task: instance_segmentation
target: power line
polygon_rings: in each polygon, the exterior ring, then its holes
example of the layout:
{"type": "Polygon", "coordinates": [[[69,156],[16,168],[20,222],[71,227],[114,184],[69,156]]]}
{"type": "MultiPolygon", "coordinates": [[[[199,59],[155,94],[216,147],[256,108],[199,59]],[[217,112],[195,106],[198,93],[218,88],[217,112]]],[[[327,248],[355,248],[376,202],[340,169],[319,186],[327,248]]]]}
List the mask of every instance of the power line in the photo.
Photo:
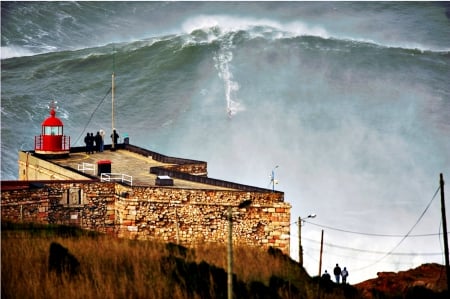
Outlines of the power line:
{"type": "MultiPolygon", "coordinates": [[[[331,230],[354,234],[369,236],[384,237],[392,237],[403,238],[404,236],[405,235],[393,234],[387,234],[371,233],[359,232],[336,228],[324,225],[314,223],[309,221],[303,220],[301,221],[303,221],[314,226],[325,228],[331,230]]],[[[441,235],[438,233],[432,233],[428,234],[422,234],[408,235],[408,237],[423,237],[436,236],[441,235]]]]}
{"type": "MultiPolygon", "coordinates": [[[[346,246],[338,245],[331,243],[324,242],[324,245],[331,247],[348,250],[351,251],[361,252],[375,254],[386,254],[390,252],[377,251],[373,250],[360,249],[346,246]]],[[[430,253],[417,253],[411,252],[409,253],[391,253],[391,255],[406,256],[413,256],[420,255],[431,256],[442,255],[442,252],[430,253]]],[[[302,238],[305,240],[317,243],[321,243],[319,241],[311,239],[306,238],[302,238]]]]}
{"type": "MultiPolygon", "coordinates": [[[[371,258],[366,256],[367,255],[344,254],[339,254],[333,253],[331,255],[340,259],[345,259],[353,261],[351,262],[357,261],[366,262],[372,262],[376,260],[375,258],[371,258]],[[366,258],[363,257],[368,257],[366,258]]],[[[411,265],[411,258],[407,257],[405,257],[401,260],[397,260],[396,259],[395,264],[400,265],[398,264],[405,265],[411,265]]],[[[318,262],[317,256],[319,256],[317,254],[311,255],[311,251],[305,250],[304,254],[308,256],[311,259],[316,262],[318,262]]],[[[315,252],[319,250],[318,248],[315,252]]]]}
{"type": "Polygon", "coordinates": [[[78,144],[77,143],[84,133],[87,127],[91,121],[95,113],[98,109],[100,106],[104,101],[111,91],[113,89],[110,87],[105,95],[102,100],[101,100],[97,106],[93,111],[90,116],[90,117],[85,126],[78,137],[74,143],[74,144],[78,144]]]}
{"type": "Polygon", "coordinates": [[[427,211],[433,201],[438,193],[439,189],[440,191],[440,186],[439,186],[428,204],[425,209],[419,217],[418,219],[415,223],[411,228],[397,244],[388,252],[376,261],[373,263],[361,268],[353,270],[358,271],[374,266],[385,258],[391,255],[393,255],[393,253],[400,245],[410,234],[417,225],[421,220],[427,211]]]}

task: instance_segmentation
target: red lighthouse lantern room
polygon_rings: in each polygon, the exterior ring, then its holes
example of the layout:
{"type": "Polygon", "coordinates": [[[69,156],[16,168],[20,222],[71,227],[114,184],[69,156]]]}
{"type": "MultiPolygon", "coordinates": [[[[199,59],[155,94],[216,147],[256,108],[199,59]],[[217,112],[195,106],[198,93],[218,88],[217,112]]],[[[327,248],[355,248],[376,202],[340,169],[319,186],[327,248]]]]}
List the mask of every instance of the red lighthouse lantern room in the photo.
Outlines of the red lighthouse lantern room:
{"type": "Polygon", "coordinates": [[[42,122],[42,131],[40,136],[35,136],[35,153],[45,155],[57,156],[61,155],[65,155],[69,154],[70,150],[70,136],[63,135],[63,124],[61,120],[55,116],[56,114],[54,103],[52,103],[50,107],[50,116],[42,122]]]}

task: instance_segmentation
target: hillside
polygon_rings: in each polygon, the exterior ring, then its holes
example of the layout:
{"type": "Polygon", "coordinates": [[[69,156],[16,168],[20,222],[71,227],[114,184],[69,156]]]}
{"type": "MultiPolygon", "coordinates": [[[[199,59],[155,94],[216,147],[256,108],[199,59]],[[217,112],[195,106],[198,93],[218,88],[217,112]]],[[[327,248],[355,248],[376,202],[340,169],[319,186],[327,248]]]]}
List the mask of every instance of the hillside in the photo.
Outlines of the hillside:
{"type": "Polygon", "coordinates": [[[445,293],[447,286],[445,266],[437,264],[424,264],[416,268],[398,272],[381,272],[377,273],[378,277],[360,283],[354,286],[359,290],[362,299],[383,298],[448,298],[448,293],[445,293]]]}
{"type": "MultiPolygon", "coordinates": [[[[227,298],[226,248],[225,244],[205,244],[192,249],[170,243],[117,239],[95,233],[64,226],[47,226],[32,224],[19,225],[2,222],[1,245],[1,290],[2,298],[59,298],[63,297],[80,298],[202,298],[227,298]],[[54,254],[56,248],[59,253],[54,254]]],[[[396,273],[379,273],[378,278],[366,281],[355,286],[347,285],[337,285],[330,281],[324,281],[316,277],[311,278],[299,264],[277,250],[271,249],[265,251],[255,248],[235,246],[234,251],[233,286],[234,298],[301,299],[315,298],[328,299],[353,298],[357,299],[386,298],[444,298],[445,280],[444,266],[434,264],[428,264],[412,270],[396,273]]]]}

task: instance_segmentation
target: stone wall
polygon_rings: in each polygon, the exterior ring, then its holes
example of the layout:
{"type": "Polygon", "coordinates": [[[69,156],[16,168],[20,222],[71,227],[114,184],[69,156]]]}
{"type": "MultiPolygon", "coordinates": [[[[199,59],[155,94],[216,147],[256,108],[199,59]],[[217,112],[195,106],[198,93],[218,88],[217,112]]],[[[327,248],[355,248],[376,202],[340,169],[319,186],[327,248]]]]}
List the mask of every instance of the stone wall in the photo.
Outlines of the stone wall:
{"type": "Polygon", "coordinates": [[[41,181],[37,182],[2,182],[1,199],[1,211],[2,221],[25,222],[30,222],[73,225],[79,226],[83,228],[106,233],[115,233],[115,204],[114,183],[85,182],[65,181],[41,181]]]}
{"type": "Polygon", "coordinates": [[[94,230],[127,238],[147,240],[156,239],[192,246],[205,242],[227,242],[228,226],[227,216],[230,207],[232,212],[233,226],[233,242],[254,246],[278,248],[289,255],[290,231],[290,204],[283,202],[283,192],[259,192],[187,189],[160,187],[131,187],[113,183],[69,181],[44,181],[31,183],[30,182],[10,183],[2,182],[1,199],[1,210],[2,220],[76,225],[86,229],[94,230]],[[245,200],[251,200],[251,206],[239,210],[238,205],[245,200]]]}
{"type": "Polygon", "coordinates": [[[193,245],[205,242],[227,242],[228,228],[228,209],[231,208],[233,220],[233,239],[235,243],[266,247],[272,246],[281,249],[284,253],[289,253],[290,231],[290,205],[282,201],[281,197],[284,193],[211,190],[195,190],[171,188],[145,187],[128,187],[116,185],[116,193],[120,195],[116,202],[117,213],[116,218],[119,236],[124,237],[142,239],[159,239],[187,245],[193,245]],[[251,206],[239,210],[238,204],[246,200],[251,200],[251,206]]]}

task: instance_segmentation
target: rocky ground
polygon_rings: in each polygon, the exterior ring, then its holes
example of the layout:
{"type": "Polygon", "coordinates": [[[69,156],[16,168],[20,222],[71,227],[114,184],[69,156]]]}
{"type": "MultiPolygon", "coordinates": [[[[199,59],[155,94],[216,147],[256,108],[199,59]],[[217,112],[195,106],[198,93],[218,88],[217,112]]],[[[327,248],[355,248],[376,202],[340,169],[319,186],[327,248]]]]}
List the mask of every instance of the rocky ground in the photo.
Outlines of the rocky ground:
{"type": "Polygon", "coordinates": [[[447,284],[445,266],[432,263],[434,264],[424,264],[416,268],[405,271],[396,272],[381,272],[377,273],[378,277],[360,283],[354,286],[360,291],[361,298],[367,299],[378,298],[448,298],[447,284]]]}

